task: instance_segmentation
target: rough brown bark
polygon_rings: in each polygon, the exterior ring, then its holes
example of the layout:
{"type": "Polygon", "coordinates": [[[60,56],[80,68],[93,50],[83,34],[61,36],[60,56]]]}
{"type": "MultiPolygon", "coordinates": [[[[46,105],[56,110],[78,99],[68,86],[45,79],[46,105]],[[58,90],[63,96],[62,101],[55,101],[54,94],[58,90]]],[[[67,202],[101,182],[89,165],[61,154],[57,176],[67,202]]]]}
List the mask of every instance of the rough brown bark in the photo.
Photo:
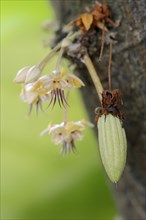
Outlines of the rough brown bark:
{"type": "MultiPolygon", "coordinates": [[[[112,74],[112,82],[113,88],[117,88],[122,89],[126,119],[124,123],[126,130],[128,142],[128,153],[126,169],[118,185],[118,190],[115,191],[118,205],[124,219],[129,220],[142,220],[146,219],[145,207],[146,209],[145,190],[146,176],[145,172],[146,168],[146,148],[145,141],[146,133],[144,121],[145,105],[145,69],[146,71],[145,43],[144,39],[146,33],[144,29],[144,12],[146,11],[145,4],[146,6],[145,0],[120,0],[116,1],[112,0],[105,0],[110,6],[114,20],[121,17],[122,21],[117,33],[118,42],[114,47],[113,51],[112,74]]],[[[87,0],[53,0],[52,3],[54,7],[60,26],[74,18],[89,5],[91,5],[95,1],[87,0]]],[[[83,99],[91,120],[94,121],[94,110],[99,104],[98,98],[93,84],[90,77],[87,72],[86,68],[80,68],[80,76],[86,84],[86,88],[82,90],[83,99]],[[90,103],[87,98],[90,97],[90,103]]],[[[104,51],[104,56],[101,63],[97,62],[98,54],[94,61],[96,67],[101,76],[105,90],[107,87],[107,75],[108,53],[108,47],[106,47],[104,51]]]]}

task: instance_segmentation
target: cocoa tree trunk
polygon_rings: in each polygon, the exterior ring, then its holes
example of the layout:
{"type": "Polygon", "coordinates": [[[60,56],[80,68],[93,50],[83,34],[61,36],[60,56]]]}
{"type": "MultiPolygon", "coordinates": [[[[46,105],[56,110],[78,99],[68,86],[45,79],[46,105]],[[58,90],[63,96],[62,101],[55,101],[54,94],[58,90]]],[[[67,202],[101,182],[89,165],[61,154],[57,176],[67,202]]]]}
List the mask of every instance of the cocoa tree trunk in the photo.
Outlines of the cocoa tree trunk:
{"type": "MultiPolygon", "coordinates": [[[[146,11],[145,4],[146,6],[145,0],[120,0],[116,1],[112,0],[106,0],[110,7],[114,20],[121,18],[121,24],[117,31],[117,36],[118,42],[113,49],[112,74],[112,88],[118,88],[122,91],[123,95],[124,106],[126,117],[124,124],[126,130],[128,142],[128,152],[126,168],[122,177],[118,184],[118,188],[115,192],[118,206],[123,218],[129,220],[142,220],[146,219],[145,207],[146,203],[145,195],[146,171],[146,147],[145,143],[146,131],[144,128],[145,93],[146,95],[145,86],[145,81],[146,59],[144,59],[145,55],[145,43],[144,39],[146,35],[144,27],[144,12],[146,11]]],[[[89,6],[94,3],[94,1],[88,0],[53,0],[52,2],[60,27],[78,16],[81,12],[85,10],[85,7],[89,6]]],[[[85,67],[77,67],[80,72],[80,76],[87,86],[81,90],[81,91],[86,108],[91,119],[94,123],[94,109],[100,104],[92,81],[85,67]],[[87,98],[90,97],[90,103],[87,98]]],[[[94,59],[94,63],[100,74],[104,88],[107,89],[107,72],[109,48],[106,46],[104,50],[104,55],[103,59],[99,64],[98,59],[99,53],[94,59]]]]}

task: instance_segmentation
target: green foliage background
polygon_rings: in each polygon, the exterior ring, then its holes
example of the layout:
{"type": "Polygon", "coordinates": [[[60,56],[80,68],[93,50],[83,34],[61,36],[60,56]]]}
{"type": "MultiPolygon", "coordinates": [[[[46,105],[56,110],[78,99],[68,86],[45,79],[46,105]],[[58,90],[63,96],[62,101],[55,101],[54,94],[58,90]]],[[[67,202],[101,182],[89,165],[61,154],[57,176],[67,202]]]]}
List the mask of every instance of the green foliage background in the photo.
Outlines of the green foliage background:
{"type": "MultiPolygon", "coordinates": [[[[37,118],[34,110],[30,118],[26,116],[28,106],[19,100],[19,96],[21,85],[16,85],[12,82],[17,71],[25,65],[34,65],[47,54],[48,50],[44,48],[41,40],[45,34],[41,29],[42,23],[44,20],[53,18],[53,12],[47,1],[35,0],[21,0],[17,1],[11,0],[3,0],[1,3],[1,29],[2,33],[1,38],[1,101],[1,110],[2,115],[1,120],[1,151],[2,155],[1,166],[1,219],[76,219],[89,219],[108,220],[113,219],[116,211],[114,202],[100,163],[97,146],[97,142],[91,129],[85,130],[85,139],[81,142],[77,143],[77,147],[79,152],[77,155],[71,154],[67,156],[59,156],[60,147],[52,144],[48,136],[40,137],[39,133],[46,128],[49,121],[57,122],[61,122],[62,118],[62,112],[57,106],[53,111],[47,110],[47,117],[41,112],[37,118]]],[[[69,116],[70,120],[79,120],[87,117],[83,104],[78,91],[72,91],[69,102],[71,106],[69,110],[69,116]]],[[[53,71],[53,61],[48,67],[46,71],[53,71]]]]}

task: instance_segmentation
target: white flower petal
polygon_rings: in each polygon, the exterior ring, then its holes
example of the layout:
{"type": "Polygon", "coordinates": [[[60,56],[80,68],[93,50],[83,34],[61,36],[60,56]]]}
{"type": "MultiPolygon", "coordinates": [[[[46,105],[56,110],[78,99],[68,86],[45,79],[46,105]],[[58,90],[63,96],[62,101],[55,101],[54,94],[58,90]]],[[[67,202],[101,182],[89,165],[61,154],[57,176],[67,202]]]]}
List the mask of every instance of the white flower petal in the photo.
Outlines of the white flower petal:
{"type": "Polygon", "coordinates": [[[27,72],[28,72],[30,68],[31,67],[27,66],[25,67],[24,67],[17,72],[16,77],[14,80],[14,82],[19,83],[24,83],[26,79],[27,72]]]}
{"type": "Polygon", "coordinates": [[[30,92],[26,92],[26,102],[29,104],[33,103],[33,101],[37,98],[38,94],[39,93],[35,92],[29,91],[30,92]]]}
{"type": "Polygon", "coordinates": [[[43,94],[45,95],[40,95],[40,99],[44,102],[49,102],[51,99],[51,95],[49,94],[43,94]]]}
{"type": "Polygon", "coordinates": [[[50,80],[50,76],[49,75],[45,75],[41,77],[37,80],[43,82],[44,84],[50,80]]]}
{"type": "Polygon", "coordinates": [[[49,75],[45,75],[41,77],[40,77],[37,82],[39,82],[43,83],[43,87],[49,90],[50,89],[52,89],[53,85],[54,78],[53,80],[49,75]]]}
{"type": "Polygon", "coordinates": [[[62,89],[63,89],[70,86],[69,83],[64,80],[60,80],[60,85],[62,89]]]}
{"type": "Polygon", "coordinates": [[[73,74],[69,73],[71,74],[68,74],[68,79],[72,81],[74,87],[78,87],[85,86],[85,83],[84,85],[83,81],[73,74]]]}
{"type": "Polygon", "coordinates": [[[70,143],[72,141],[72,137],[70,133],[69,134],[65,134],[64,137],[65,142],[70,143]]]}
{"type": "Polygon", "coordinates": [[[63,143],[65,139],[63,133],[62,135],[56,134],[58,135],[53,135],[52,138],[52,142],[56,144],[56,145],[63,144],[63,143]]]}
{"type": "Polygon", "coordinates": [[[49,134],[53,134],[54,132],[58,132],[58,134],[60,129],[61,129],[61,131],[64,126],[64,122],[60,123],[62,124],[56,124],[51,127],[49,131],[49,134]]]}
{"type": "Polygon", "coordinates": [[[46,135],[44,134],[49,134],[49,128],[47,128],[41,132],[40,135],[41,136],[46,135]]]}
{"type": "Polygon", "coordinates": [[[22,92],[20,95],[20,97],[23,102],[27,102],[26,97],[26,95],[22,92]]]}
{"type": "Polygon", "coordinates": [[[79,141],[83,139],[83,134],[81,132],[77,131],[73,132],[71,135],[73,140],[75,141],[79,141]]]}
{"type": "Polygon", "coordinates": [[[45,88],[49,90],[52,90],[54,85],[53,84],[53,79],[48,80],[45,84],[45,88]]]}
{"type": "Polygon", "coordinates": [[[33,88],[35,84],[36,83],[28,83],[30,84],[26,84],[24,88],[24,91],[27,92],[31,91],[33,88]]]}
{"type": "Polygon", "coordinates": [[[94,127],[94,124],[90,122],[85,120],[86,119],[82,119],[80,122],[81,125],[85,127],[85,126],[94,127]]]}
{"type": "Polygon", "coordinates": [[[82,128],[86,127],[83,125],[84,124],[80,122],[82,121],[75,121],[77,122],[73,122],[73,124],[82,128]]]}

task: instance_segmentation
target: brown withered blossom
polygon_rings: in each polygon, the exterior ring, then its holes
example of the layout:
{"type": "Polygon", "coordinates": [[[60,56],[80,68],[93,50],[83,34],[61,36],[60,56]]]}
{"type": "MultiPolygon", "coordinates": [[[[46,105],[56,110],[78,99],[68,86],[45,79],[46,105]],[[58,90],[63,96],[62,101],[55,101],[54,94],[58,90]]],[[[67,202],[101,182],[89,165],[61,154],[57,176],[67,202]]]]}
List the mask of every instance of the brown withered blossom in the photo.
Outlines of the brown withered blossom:
{"type": "Polygon", "coordinates": [[[124,118],[124,114],[120,109],[120,105],[123,104],[121,96],[122,96],[122,95],[119,89],[115,89],[111,91],[109,90],[104,90],[102,94],[102,107],[97,107],[95,111],[96,115],[96,121],[98,121],[99,117],[101,117],[103,115],[107,116],[109,114],[113,114],[111,115],[118,117],[122,122],[124,118]]]}
{"type": "Polygon", "coordinates": [[[98,2],[97,2],[93,8],[88,12],[86,12],[82,14],[77,18],[70,23],[77,26],[82,30],[85,31],[85,32],[90,30],[92,28],[98,27],[98,28],[107,32],[108,32],[108,28],[106,27],[106,23],[108,23],[112,25],[112,26],[116,26],[116,25],[112,19],[110,18],[111,14],[108,4],[104,3],[102,4],[98,2]]]}

